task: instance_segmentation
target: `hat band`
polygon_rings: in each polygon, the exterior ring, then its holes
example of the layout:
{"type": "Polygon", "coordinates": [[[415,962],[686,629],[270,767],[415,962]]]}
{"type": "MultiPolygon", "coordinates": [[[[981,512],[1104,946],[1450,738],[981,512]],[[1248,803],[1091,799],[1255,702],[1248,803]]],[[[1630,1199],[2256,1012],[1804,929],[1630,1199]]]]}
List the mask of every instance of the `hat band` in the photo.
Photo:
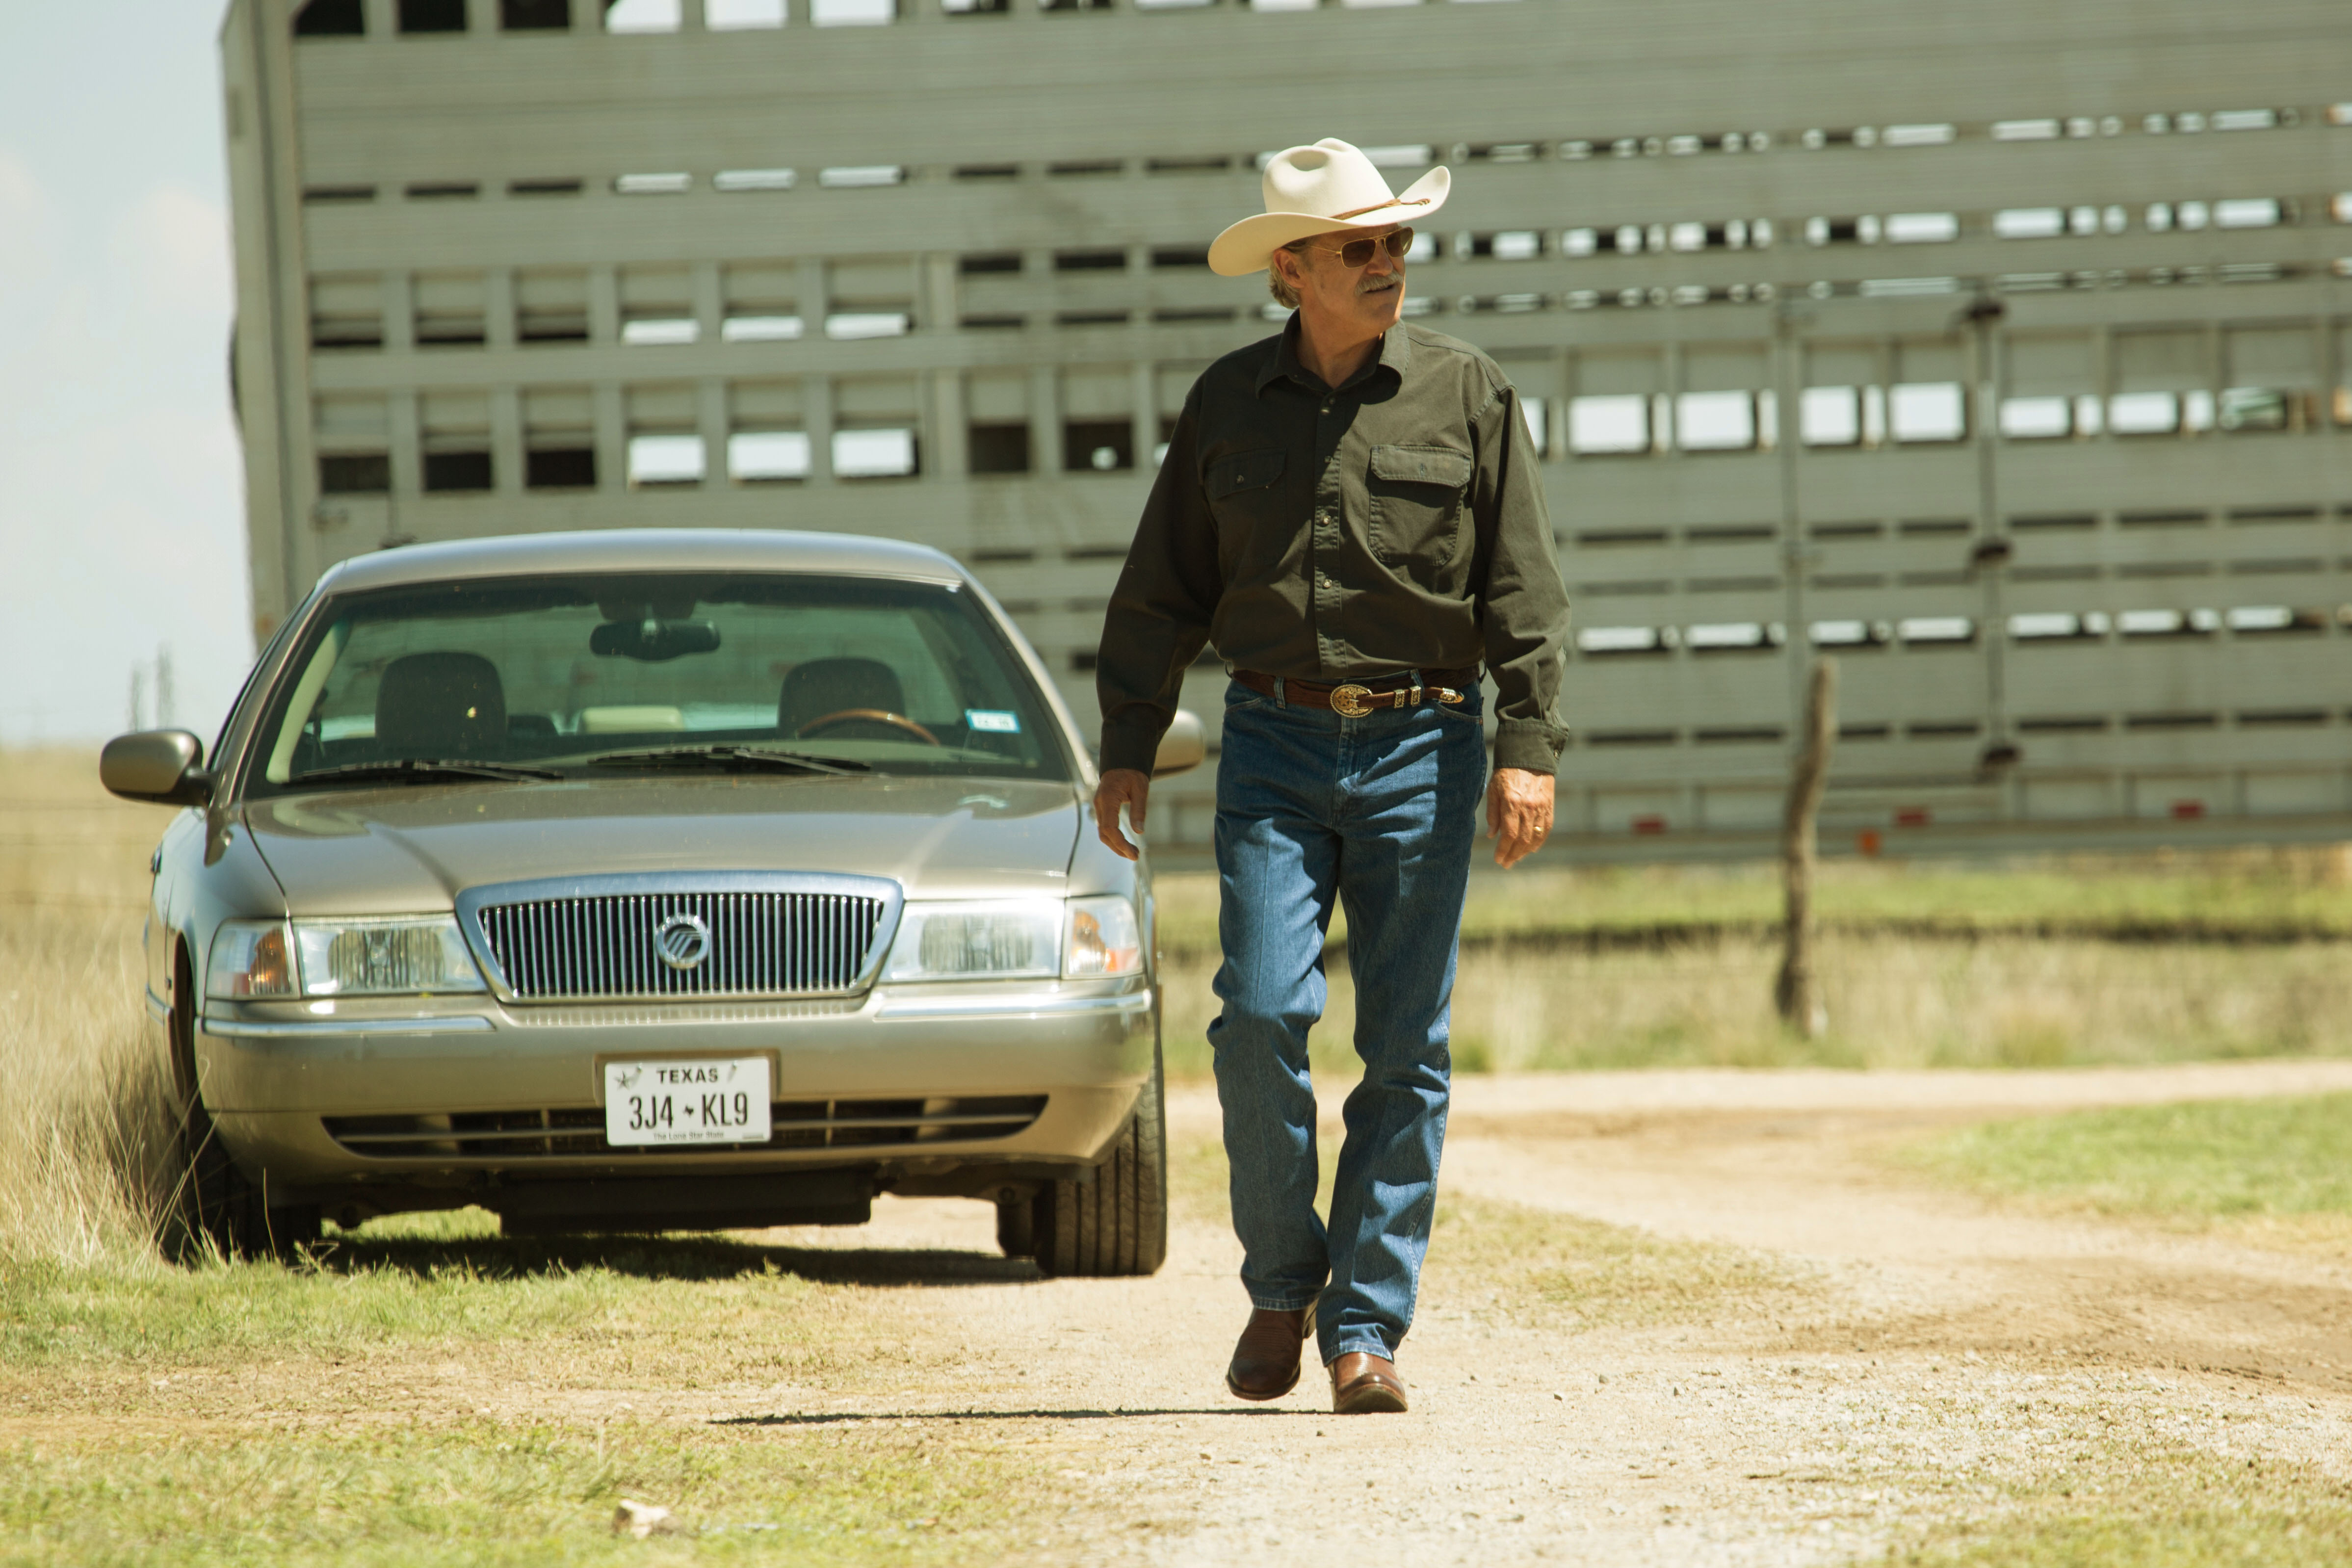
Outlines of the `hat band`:
{"type": "Polygon", "coordinates": [[[1333,221],[1348,219],[1391,207],[1425,205],[1430,204],[1430,197],[1417,198],[1408,201],[1402,198],[1392,197],[1384,202],[1356,209],[1328,215],[1333,221]]]}

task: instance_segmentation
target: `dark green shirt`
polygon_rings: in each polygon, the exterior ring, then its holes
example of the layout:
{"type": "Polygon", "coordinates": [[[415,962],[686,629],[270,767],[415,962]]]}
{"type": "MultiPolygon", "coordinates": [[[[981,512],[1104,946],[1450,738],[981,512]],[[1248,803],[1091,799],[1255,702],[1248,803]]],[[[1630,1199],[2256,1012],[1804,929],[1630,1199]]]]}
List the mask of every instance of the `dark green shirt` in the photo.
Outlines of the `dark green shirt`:
{"type": "Polygon", "coordinates": [[[1492,359],[1462,342],[1406,323],[1387,332],[1380,354],[1335,391],[1300,363],[1296,317],[1282,333],[1221,358],[1194,383],[1174,430],[1108,609],[1097,662],[1103,767],[1150,771],[1188,667],[1210,643],[1229,666],[1321,683],[1485,664],[1497,687],[1496,765],[1553,773],[1565,735],[1554,718],[1569,620],[1533,448],[1516,391],[1492,359]]]}

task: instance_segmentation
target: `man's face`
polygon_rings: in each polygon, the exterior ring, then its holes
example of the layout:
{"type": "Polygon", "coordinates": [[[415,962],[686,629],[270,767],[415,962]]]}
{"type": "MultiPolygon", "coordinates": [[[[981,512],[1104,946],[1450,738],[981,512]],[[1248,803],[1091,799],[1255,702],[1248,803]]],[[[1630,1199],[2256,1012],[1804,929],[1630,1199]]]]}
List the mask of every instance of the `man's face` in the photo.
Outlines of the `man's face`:
{"type": "Polygon", "coordinates": [[[1313,328],[1349,340],[1381,335],[1400,319],[1404,294],[1405,268],[1402,260],[1390,257],[1386,246],[1375,244],[1371,259],[1361,268],[1349,268],[1337,252],[1350,240],[1379,240],[1396,231],[1392,225],[1375,229],[1348,229],[1310,237],[1302,252],[1276,252],[1276,265],[1286,267],[1285,277],[1300,293],[1300,310],[1313,328]]]}

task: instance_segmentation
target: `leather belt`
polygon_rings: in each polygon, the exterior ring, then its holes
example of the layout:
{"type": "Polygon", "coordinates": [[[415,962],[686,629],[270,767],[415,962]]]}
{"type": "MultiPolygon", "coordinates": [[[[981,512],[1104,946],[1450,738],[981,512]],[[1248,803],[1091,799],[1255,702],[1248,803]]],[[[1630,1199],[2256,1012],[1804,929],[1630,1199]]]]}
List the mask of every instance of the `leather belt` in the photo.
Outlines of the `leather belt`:
{"type": "Polygon", "coordinates": [[[1381,677],[1373,682],[1329,684],[1282,679],[1249,669],[1233,669],[1232,679],[1250,689],[1294,705],[1328,710],[1346,717],[1361,717],[1381,709],[1401,709],[1430,700],[1450,705],[1464,702],[1466,690],[1475,686],[1480,670],[1475,666],[1465,668],[1412,672],[1403,676],[1381,677]]]}

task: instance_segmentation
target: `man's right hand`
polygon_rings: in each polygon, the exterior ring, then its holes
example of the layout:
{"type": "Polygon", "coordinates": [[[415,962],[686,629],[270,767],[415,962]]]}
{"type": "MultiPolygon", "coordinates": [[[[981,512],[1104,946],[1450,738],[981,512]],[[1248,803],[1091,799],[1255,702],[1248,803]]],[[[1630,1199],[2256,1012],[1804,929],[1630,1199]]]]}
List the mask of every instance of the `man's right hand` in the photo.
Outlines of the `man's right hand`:
{"type": "Polygon", "coordinates": [[[1150,780],[1150,775],[1139,770],[1117,769],[1102,773],[1093,802],[1100,841],[1130,862],[1139,858],[1139,851],[1119,829],[1120,806],[1128,807],[1129,823],[1139,836],[1143,834],[1150,780]]]}

